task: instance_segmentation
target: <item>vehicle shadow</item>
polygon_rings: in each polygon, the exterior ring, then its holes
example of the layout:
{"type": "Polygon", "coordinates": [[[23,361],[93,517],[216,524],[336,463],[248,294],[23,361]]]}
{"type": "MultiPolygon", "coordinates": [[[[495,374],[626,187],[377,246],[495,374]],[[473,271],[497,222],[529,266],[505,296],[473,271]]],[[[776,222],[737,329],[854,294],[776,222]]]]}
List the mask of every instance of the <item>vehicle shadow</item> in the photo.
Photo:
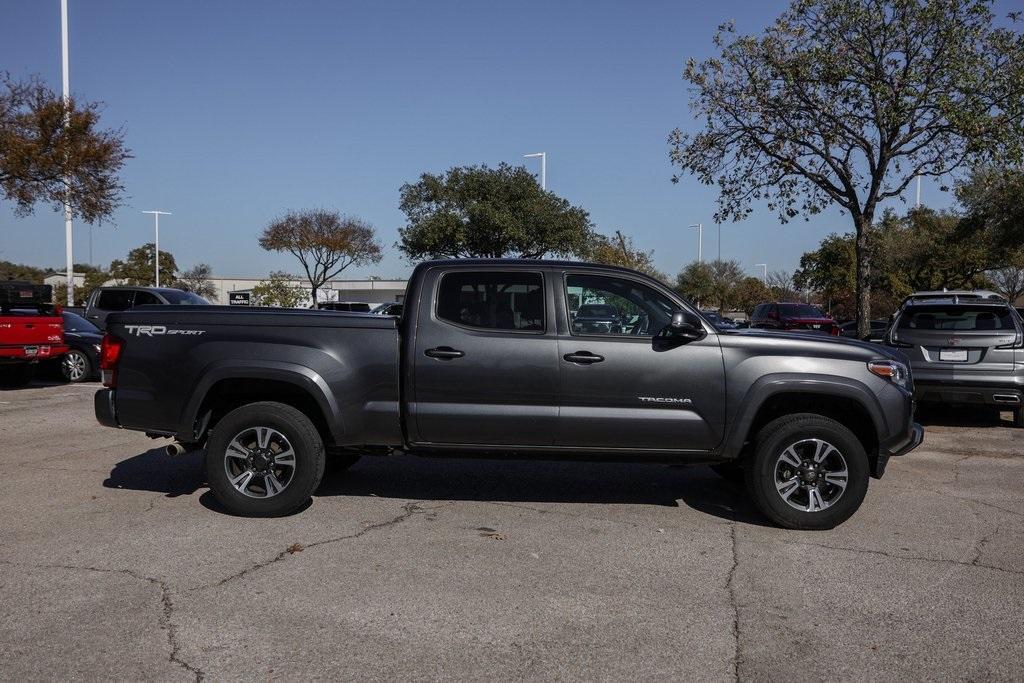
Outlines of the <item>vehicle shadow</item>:
{"type": "Polygon", "coordinates": [[[1012,413],[1006,412],[1001,413],[997,408],[988,406],[925,404],[918,404],[915,413],[915,420],[924,426],[978,427],[982,428],[999,427],[1012,427],[1012,413]]]}
{"type": "Polygon", "coordinates": [[[155,448],[117,463],[103,483],[105,488],[122,489],[163,493],[168,497],[193,494],[206,485],[202,464],[202,452],[198,451],[172,457],[167,455],[162,448],[155,448]]]}
{"type": "MultiPolygon", "coordinates": [[[[392,456],[388,457],[364,457],[349,470],[338,472],[328,471],[316,493],[317,497],[350,496],[389,498],[405,500],[505,502],[534,504],[559,503],[652,505],[674,507],[683,504],[702,513],[732,521],[765,526],[770,524],[749,501],[743,486],[725,481],[705,466],[678,467],[641,463],[560,462],[536,460],[497,460],[392,456]]],[[[103,483],[104,487],[164,493],[168,497],[191,495],[206,487],[202,450],[172,457],[157,447],[117,463],[103,483]]],[[[225,512],[207,490],[199,500],[208,509],[225,512]]]]}

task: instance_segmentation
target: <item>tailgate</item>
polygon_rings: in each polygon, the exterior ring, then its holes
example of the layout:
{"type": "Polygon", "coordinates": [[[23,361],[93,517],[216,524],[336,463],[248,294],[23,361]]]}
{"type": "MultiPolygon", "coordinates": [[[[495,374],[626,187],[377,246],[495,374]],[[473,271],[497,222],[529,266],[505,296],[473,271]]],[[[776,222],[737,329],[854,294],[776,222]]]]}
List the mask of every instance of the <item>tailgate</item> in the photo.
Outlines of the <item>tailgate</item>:
{"type": "Polygon", "coordinates": [[[64,339],[62,318],[58,317],[35,314],[20,314],[16,312],[0,316],[0,347],[47,345],[59,345],[63,343],[64,339]]]}

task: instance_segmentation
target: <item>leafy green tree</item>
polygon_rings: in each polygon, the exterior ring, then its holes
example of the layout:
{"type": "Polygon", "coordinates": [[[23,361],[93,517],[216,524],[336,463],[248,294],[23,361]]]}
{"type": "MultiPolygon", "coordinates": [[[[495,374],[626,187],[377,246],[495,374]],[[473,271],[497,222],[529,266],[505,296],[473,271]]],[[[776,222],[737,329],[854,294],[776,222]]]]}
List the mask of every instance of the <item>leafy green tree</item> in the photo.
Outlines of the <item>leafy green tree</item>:
{"type": "Polygon", "coordinates": [[[175,286],[186,291],[191,292],[201,297],[208,299],[216,298],[217,292],[217,287],[211,282],[212,274],[212,269],[210,265],[203,263],[199,263],[191,268],[182,272],[175,281],[175,286]]]}
{"type": "Polygon", "coordinates": [[[744,280],[745,276],[739,263],[734,260],[722,260],[716,259],[708,263],[712,285],[712,296],[706,301],[715,307],[720,313],[735,306],[737,299],[737,289],[740,283],[744,280]]]}
{"type": "Polygon", "coordinates": [[[298,307],[306,298],[306,292],[301,288],[291,284],[295,278],[287,272],[279,271],[270,272],[269,279],[261,282],[252,288],[251,292],[254,305],[290,308],[298,307]]]}
{"type": "MultiPolygon", "coordinates": [[[[125,260],[115,260],[111,262],[109,274],[111,279],[117,280],[129,285],[144,286],[155,286],[154,256],[155,250],[155,243],[147,243],[130,251],[125,260]]],[[[162,284],[171,284],[177,279],[177,265],[172,253],[161,249],[160,254],[160,272],[162,284]]]]}
{"type": "Polygon", "coordinates": [[[547,254],[587,257],[593,241],[592,225],[587,212],[552,193],[541,189],[534,176],[524,168],[502,164],[494,170],[485,165],[452,168],[442,175],[424,173],[417,182],[402,185],[400,207],[407,217],[407,225],[399,230],[400,237],[399,248],[409,259],[518,256],[524,258],[540,258],[547,254]]]}
{"type": "Polygon", "coordinates": [[[989,165],[977,168],[956,186],[956,195],[964,211],[965,229],[970,232],[982,231],[988,233],[995,246],[1016,252],[1024,243],[1024,168],[1016,167],[997,167],[989,165]]]}
{"type": "Polygon", "coordinates": [[[684,267],[677,276],[675,289],[684,297],[699,306],[704,302],[712,299],[715,293],[714,275],[708,263],[694,261],[684,267]]]}
{"type": "Polygon", "coordinates": [[[632,239],[617,230],[612,237],[594,233],[589,253],[585,257],[591,262],[620,266],[633,269],[644,273],[663,281],[667,279],[665,275],[659,272],[653,263],[653,251],[644,251],[634,247],[632,239]]]}
{"type": "Polygon", "coordinates": [[[704,129],[692,136],[677,129],[670,137],[672,161],[704,184],[719,186],[717,220],[745,218],[762,201],[785,222],[799,215],[810,216],[834,204],[850,216],[855,234],[858,331],[867,336],[870,316],[871,242],[876,211],[882,201],[900,197],[916,177],[944,177],[972,164],[994,159],[1021,160],[1024,140],[1024,38],[1015,29],[995,26],[991,0],[793,0],[787,10],[759,36],[738,35],[730,24],[722,27],[714,38],[719,54],[702,62],[689,61],[684,74],[694,93],[691,106],[704,129]]]}
{"type": "Polygon", "coordinates": [[[760,278],[746,276],[738,284],[735,291],[735,305],[740,309],[744,311],[748,317],[752,315],[754,309],[757,305],[767,302],[771,297],[771,292],[760,278]]]}
{"type": "Polygon", "coordinates": [[[856,286],[855,268],[856,256],[855,240],[852,234],[839,235],[831,232],[821,243],[818,249],[804,254],[800,260],[800,267],[794,272],[793,281],[796,288],[813,290],[828,302],[837,302],[849,298],[855,290],[856,286]]]}
{"type": "Polygon", "coordinates": [[[0,261],[0,281],[15,280],[42,283],[43,279],[47,273],[44,269],[24,264],[21,264],[8,261],[0,261]]]}
{"type": "Polygon", "coordinates": [[[370,224],[358,218],[345,216],[335,211],[316,209],[310,210],[289,212],[266,227],[258,240],[264,250],[290,253],[298,259],[311,286],[313,306],[317,305],[318,288],[350,266],[377,263],[381,260],[381,248],[375,237],[375,230],[370,224]]]}
{"type": "Polygon", "coordinates": [[[124,144],[123,130],[99,130],[99,106],[94,103],[79,104],[73,98],[66,101],[36,79],[19,83],[0,73],[0,193],[14,205],[17,215],[28,215],[39,202],[49,203],[59,210],[67,198],[74,214],[90,223],[109,217],[121,203],[124,192],[117,175],[130,155],[124,144]]]}

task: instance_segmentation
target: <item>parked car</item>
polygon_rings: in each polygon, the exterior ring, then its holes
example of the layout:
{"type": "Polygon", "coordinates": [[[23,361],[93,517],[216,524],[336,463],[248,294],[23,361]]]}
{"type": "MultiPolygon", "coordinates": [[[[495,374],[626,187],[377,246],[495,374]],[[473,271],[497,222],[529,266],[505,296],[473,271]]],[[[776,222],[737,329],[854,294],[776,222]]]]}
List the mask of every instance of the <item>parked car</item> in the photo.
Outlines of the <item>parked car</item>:
{"type": "Polygon", "coordinates": [[[74,383],[97,379],[99,375],[99,355],[103,333],[94,325],[80,315],[64,310],[61,315],[63,320],[65,341],[69,349],[60,359],[50,361],[48,365],[55,366],[63,380],[74,383]]]}
{"type": "Polygon", "coordinates": [[[702,313],[706,319],[710,321],[718,330],[732,330],[737,329],[737,325],[732,319],[719,315],[717,311],[709,310],[703,310],[702,313]]]}
{"type": "Polygon", "coordinates": [[[979,404],[1013,412],[1015,426],[1024,426],[1024,329],[1020,318],[1004,299],[954,296],[946,299],[909,300],[896,315],[885,343],[902,350],[909,359],[914,377],[917,400],[923,403],[979,404]]]}
{"type": "Polygon", "coordinates": [[[83,316],[101,330],[105,329],[106,318],[111,313],[124,311],[136,307],[146,305],[210,305],[207,300],[193,293],[173,288],[138,287],[132,286],[110,286],[96,288],[90,294],[87,300],[83,316]]]}
{"type": "Polygon", "coordinates": [[[321,302],[317,304],[317,310],[326,310],[350,312],[367,313],[371,312],[372,305],[364,302],[321,302]]]}
{"type": "Polygon", "coordinates": [[[37,285],[26,282],[6,281],[0,283],[0,386],[17,387],[27,385],[34,377],[39,361],[62,356],[68,349],[64,340],[63,321],[50,303],[52,296],[52,287],[48,285],[37,285]]]}
{"type": "MultiPolygon", "coordinates": [[[[878,343],[883,342],[890,322],[886,320],[870,320],[870,335],[863,340],[878,343]]],[[[845,322],[839,325],[839,335],[843,337],[852,338],[859,338],[857,327],[857,320],[845,322]]]]}
{"type": "Polygon", "coordinates": [[[403,304],[398,302],[393,303],[388,303],[382,304],[372,310],[371,312],[378,315],[401,316],[403,311],[403,304]]]}
{"type": "Polygon", "coordinates": [[[572,318],[572,325],[574,332],[583,333],[621,333],[629,319],[615,305],[591,303],[579,306],[572,318]]]}
{"type": "Polygon", "coordinates": [[[327,459],[344,468],[364,453],[604,459],[714,464],[723,477],[741,475],[758,508],[779,525],[803,529],[831,528],[851,516],[865,497],[869,476],[881,477],[890,458],[917,447],[924,432],[913,422],[912,381],[898,351],[852,340],[760,331],[722,334],[664,283],[628,269],[572,261],[464,260],[421,262],[411,276],[407,309],[401,319],[382,316],[328,316],[309,311],[233,308],[163,307],[112,314],[100,354],[104,388],[94,398],[100,424],[173,437],[170,454],[204,448],[205,476],[215,497],[229,512],[247,515],[283,515],[304,506],[321,480],[327,459]],[[620,307],[636,311],[626,326],[577,327],[580,316],[615,321],[620,307]],[[588,301],[573,322],[568,311],[578,301],[588,301]],[[587,308],[602,300],[613,310],[587,308]]]}
{"type": "Polygon", "coordinates": [[[764,329],[808,332],[828,334],[838,336],[839,330],[833,319],[816,306],[804,303],[771,302],[758,305],[752,314],[750,327],[764,329]]]}

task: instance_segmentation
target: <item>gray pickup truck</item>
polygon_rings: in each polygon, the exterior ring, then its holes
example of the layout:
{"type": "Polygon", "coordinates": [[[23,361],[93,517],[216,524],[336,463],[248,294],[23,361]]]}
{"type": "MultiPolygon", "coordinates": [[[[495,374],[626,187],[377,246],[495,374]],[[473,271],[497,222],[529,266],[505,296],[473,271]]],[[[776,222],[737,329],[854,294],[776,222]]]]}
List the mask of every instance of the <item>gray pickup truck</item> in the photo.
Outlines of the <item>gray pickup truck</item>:
{"type": "Polygon", "coordinates": [[[850,517],[862,503],[870,476],[881,477],[890,456],[906,453],[922,442],[922,428],[913,422],[912,379],[900,351],[822,335],[758,331],[720,332],[677,294],[654,279],[626,269],[573,262],[509,260],[460,260],[424,262],[412,273],[402,318],[346,313],[197,306],[142,307],[109,316],[100,360],[105,388],[95,395],[95,412],[101,424],[175,438],[168,452],[205,448],[206,480],[217,499],[230,513],[263,516],[289,514],[305,504],[317,488],[326,466],[347,467],[363,455],[396,453],[620,460],[711,465],[724,477],[742,479],[761,512],[781,526],[800,529],[829,529],[850,517]],[[582,325],[573,318],[592,303],[616,309],[615,326],[582,325]]]}

